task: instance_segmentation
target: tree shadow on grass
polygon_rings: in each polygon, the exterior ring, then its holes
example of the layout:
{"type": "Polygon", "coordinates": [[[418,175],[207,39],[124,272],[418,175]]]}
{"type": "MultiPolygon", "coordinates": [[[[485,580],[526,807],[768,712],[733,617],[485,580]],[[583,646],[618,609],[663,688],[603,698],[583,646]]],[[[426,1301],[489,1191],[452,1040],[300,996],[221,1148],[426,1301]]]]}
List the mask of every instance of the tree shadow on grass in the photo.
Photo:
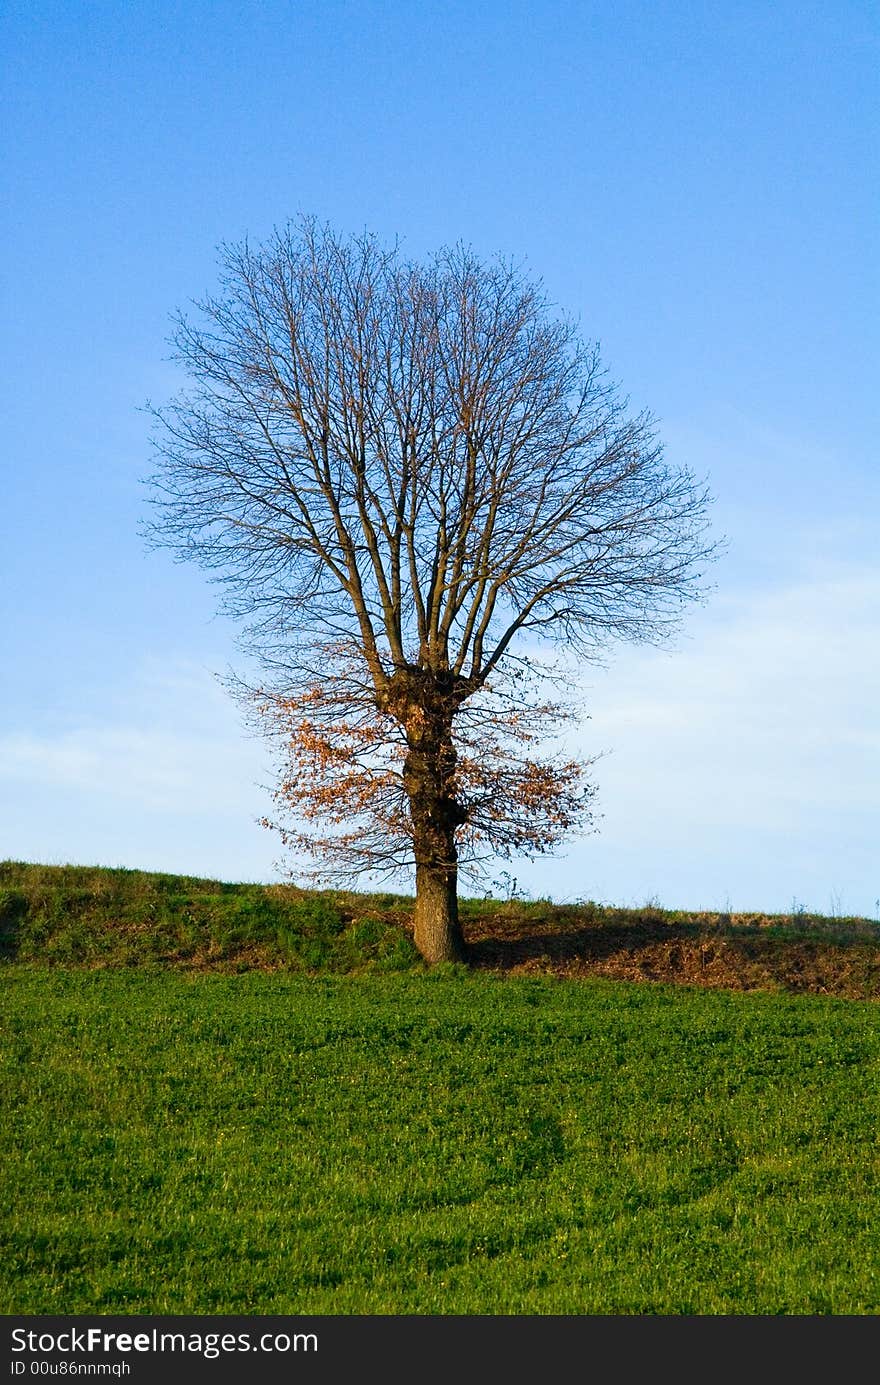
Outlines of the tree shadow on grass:
{"type": "Polygon", "coordinates": [[[569,921],[517,933],[514,919],[475,920],[469,932],[468,962],[477,969],[513,972],[542,972],[567,976],[602,976],[612,979],[659,982],[741,990],[780,990],[864,999],[880,999],[880,946],[876,937],[799,937],[794,929],[788,936],[767,928],[701,926],[692,922],[660,922],[648,919],[624,925],[615,924],[578,926],[569,921]]]}
{"type": "Polygon", "coordinates": [[[562,963],[599,961],[624,951],[631,953],[651,944],[673,942],[692,943],[700,937],[700,930],[693,924],[665,924],[643,923],[638,925],[616,926],[580,926],[556,927],[520,933],[508,928],[490,929],[477,926],[468,947],[468,961],[476,967],[506,970],[532,962],[562,963]]]}
{"type": "Polygon", "coordinates": [[[28,901],[24,894],[16,890],[0,890],[0,960],[12,960],[18,955],[24,920],[28,911],[28,901]]]}

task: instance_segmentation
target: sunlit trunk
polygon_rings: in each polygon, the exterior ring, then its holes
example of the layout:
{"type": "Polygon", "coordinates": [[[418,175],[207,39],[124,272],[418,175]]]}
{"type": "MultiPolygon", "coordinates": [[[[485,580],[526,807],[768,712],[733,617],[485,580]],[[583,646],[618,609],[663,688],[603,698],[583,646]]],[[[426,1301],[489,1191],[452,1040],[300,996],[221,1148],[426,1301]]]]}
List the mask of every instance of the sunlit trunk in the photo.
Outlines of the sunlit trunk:
{"type": "Polygon", "coordinates": [[[458,868],[455,833],[463,818],[452,791],[456,757],[448,717],[429,715],[422,706],[407,728],[408,750],[404,768],[404,780],[409,802],[416,873],[416,899],[414,915],[414,941],[423,958],[429,963],[462,960],[466,952],[458,915],[457,888],[458,868]]]}
{"type": "Polygon", "coordinates": [[[422,957],[429,963],[462,960],[465,952],[464,943],[458,916],[457,887],[457,865],[454,861],[444,864],[431,861],[416,864],[416,898],[414,916],[414,941],[422,957]]]}

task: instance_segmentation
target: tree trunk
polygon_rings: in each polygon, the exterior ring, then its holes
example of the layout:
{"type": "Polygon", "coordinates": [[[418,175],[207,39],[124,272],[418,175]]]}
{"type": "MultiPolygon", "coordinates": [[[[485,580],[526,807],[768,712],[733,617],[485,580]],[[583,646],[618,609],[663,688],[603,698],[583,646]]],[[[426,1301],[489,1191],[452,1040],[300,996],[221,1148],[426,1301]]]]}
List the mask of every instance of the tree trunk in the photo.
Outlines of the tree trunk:
{"type": "Polygon", "coordinates": [[[404,785],[409,803],[416,877],[416,898],[414,914],[414,942],[427,963],[464,960],[465,947],[458,916],[456,831],[466,819],[454,791],[456,753],[452,733],[453,706],[449,687],[423,675],[414,683],[411,675],[408,681],[401,680],[406,701],[398,716],[406,731],[408,749],[403,768],[404,785]]]}
{"type": "Polygon", "coordinates": [[[416,898],[414,914],[414,942],[423,958],[430,963],[463,960],[465,953],[464,942],[458,916],[457,889],[457,866],[453,864],[416,863],[416,898]]]}

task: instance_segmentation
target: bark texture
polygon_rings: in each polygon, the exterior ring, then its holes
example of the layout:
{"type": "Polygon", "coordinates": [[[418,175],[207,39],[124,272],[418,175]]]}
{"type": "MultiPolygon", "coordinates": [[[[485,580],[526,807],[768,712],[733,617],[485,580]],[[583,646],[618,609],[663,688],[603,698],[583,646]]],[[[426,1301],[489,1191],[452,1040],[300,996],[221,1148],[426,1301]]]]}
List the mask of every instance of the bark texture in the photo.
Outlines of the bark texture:
{"type": "Polygon", "coordinates": [[[463,960],[465,947],[458,916],[457,895],[458,860],[454,834],[468,816],[455,796],[456,752],[451,728],[456,699],[448,678],[419,678],[415,697],[404,714],[408,750],[404,765],[404,785],[409,802],[416,873],[416,899],[414,915],[414,941],[422,956],[429,962],[463,960]]]}
{"type": "Polygon", "coordinates": [[[458,916],[457,897],[457,868],[455,864],[444,867],[416,863],[416,901],[414,915],[414,942],[423,958],[430,963],[465,960],[465,946],[458,916]]]}

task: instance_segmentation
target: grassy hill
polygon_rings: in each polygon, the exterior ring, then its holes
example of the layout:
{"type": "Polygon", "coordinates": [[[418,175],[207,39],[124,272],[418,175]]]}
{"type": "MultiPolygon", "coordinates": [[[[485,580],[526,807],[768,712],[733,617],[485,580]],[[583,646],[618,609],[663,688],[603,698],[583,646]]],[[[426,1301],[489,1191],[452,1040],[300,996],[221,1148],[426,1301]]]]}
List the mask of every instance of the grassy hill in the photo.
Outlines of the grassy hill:
{"type": "MultiPolygon", "coordinates": [[[[8,861],[0,863],[0,956],[10,960],[91,967],[152,965],[214,971],[279,970],[346,972],[404,970],[421,965],[411,942],[412,899],[404,895],[305,891],[289,885],[232,884],[197,878],[102,867],[46,866],[8,861]]],[[[656,908],[626,909],[594,904],[556,905],[546,901],[465,899],[460,908],[473,966],[488,970],[661,981],[733,989],[791,990],[866,999],[880,997],[880,922],[858,918],[831,919],[801,911],[793,915],[697,913],[656,908]]]]}
{"type": "Polygon", "coordinates": [[[390,895],[374,897],[304,891],[289,885],[236,884],[183,876],[104,867],[50,866],[0,861],[0,954],[10,960],[65,965],[112,966],[160,965],[204,969],[235,970],[292,968],[313,971],[349,971],[374,966],[396,968],[412,966],[418,957],[401,922],[409,902],[390,895]]]}

